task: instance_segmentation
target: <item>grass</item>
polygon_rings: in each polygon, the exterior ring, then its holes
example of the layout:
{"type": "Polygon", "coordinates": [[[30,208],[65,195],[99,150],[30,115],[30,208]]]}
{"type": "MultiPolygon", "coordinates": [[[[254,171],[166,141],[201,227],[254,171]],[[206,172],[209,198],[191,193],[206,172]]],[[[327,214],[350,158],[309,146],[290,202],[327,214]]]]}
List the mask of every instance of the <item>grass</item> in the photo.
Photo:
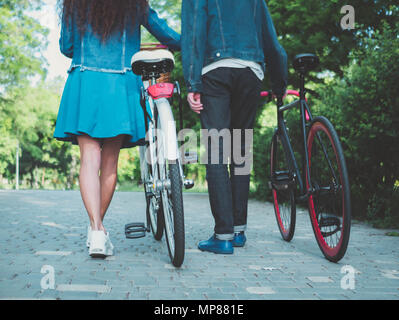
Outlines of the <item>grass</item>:
{"type": "MultiPolygon", "coordinates": [[[[119,192],[143,192],[143,185],[139,184],[136,182],[123,182],[117,184],[116,191],[119,192]]],[[[186,190],[183,189],[184,192],[191,193],[208,193],[207,186],[202,184],[196,184],[192,189],[186,190]]],[[[32,188],[27,185],[20,185],[19,189],[22,190],[67,190],[62,187],[56,188],[49,187],[47,186],[43,188],[32,188]]],[[[6,184],[0,184],[0,190],[14,190],[16,185],[6,184]]],[[[79,190],[79,186],[74,186],[73,188],[68,190],[79,190]]]]}
{"type": "Polygon", "coordinates": [[[393,231],[385,233],[385,235],[395,237],[399,237],[399,232],[393,231]]]}
{"type": "MultiPolygon", "coordinates": [[[[118,184],[117,187],[116,191],[121,192],[143,192],[144,188],[143,189],[143,185],[138,185],[135,181],[134,183],[130,182],[123,182],[125,183],[118,184]]],[[[201,185],[197,184],[191,189],[187,190],[183,189],[183,192],[188,193],[206,193],[208,192],[207,187],[206,185],[201,185]]]]}

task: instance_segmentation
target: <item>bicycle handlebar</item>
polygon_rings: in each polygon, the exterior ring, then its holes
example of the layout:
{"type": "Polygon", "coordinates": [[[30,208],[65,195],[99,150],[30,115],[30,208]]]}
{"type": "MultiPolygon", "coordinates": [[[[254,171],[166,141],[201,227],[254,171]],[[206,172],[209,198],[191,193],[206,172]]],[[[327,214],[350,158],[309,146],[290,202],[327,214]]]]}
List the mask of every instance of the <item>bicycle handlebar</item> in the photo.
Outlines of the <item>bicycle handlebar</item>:
{"type": "MultiPolygon", "coordinates": [[[[269,97],[268,103],[269,102],[274,98],[276,98],[276,96],[271,92],[273,91],[262,91],[260,95],[262,96],[260,97],[269,97]]],[[[293,95],[297,97],[300,97],[300,93],[298,91],[294,90],[287,90],[285,95],[284,95],[283,99],[288,95],[293,95]]],[[[317,98],[320,98],[320,96],[316,91],[306,88],[305,87],[305,92],[309,93],[312,95],[317,98]]],[[[307,98],[304,99],[307,101],[307,98]]]]}
{"type": "MultiPolygon", "coordinates": [[[[261,97],[269,97],[268,102],[269,102],[275,97],[273,93],[270,91],[263,91],[260,93],[261,97]]],[[[298,91],[294,90],[286,90],[286,93],[282,99],[284,99],[286,96],[291,95],[298,97],[300,97],[300,93],[298,91]]],[[[309,113],[306,109],[305,112],[306,120],[309,121],[310,119],[309,113]]],[[[307,101],[307,98],[304,99],[307,101]]]]}
{"type": "MultiPolygon", "coordinates": [[[[260,93],[261,97],[269,97],[268,102],[272,101],[272,99],[276,97],[272,92],[273,91],[263,91],[260,93]]],[[[284,95],[282,99],[283,99],[287,96],[290,95],[298,97],[300,97],[300,95],[299,91],[293,90],[286,90],[286,94],[284,95]]],[[[307,101],[307,98],[304,99],[307,101]]]]}
{"type": "MultiPolygon", "coordinates": [[[[293,95],[299,97],[300,95],[298,91],[294,90],[287,90],[285,95],[284,97],[288,95],[293,95]]],[[[268,97],[270,95],[272,97],[274,96],[272,92],[270,91],[263,91],[260,93],[261,97],[268,97]]]]}

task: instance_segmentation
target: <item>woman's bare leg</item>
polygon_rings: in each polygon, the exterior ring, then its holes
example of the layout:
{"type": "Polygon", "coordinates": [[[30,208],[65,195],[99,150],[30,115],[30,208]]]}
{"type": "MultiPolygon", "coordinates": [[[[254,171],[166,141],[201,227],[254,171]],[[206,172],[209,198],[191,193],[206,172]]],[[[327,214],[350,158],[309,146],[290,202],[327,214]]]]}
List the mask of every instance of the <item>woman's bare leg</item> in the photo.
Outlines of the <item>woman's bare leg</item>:
{"type": "Polygon", "coordinates": [[[99,172],[101,164],[101,150],[99,142],[95,139],[87,135],[78,136],[78,140],[80,149],[80,172],[79,179],[81,195],[86,209],[88,213],[92,230],[104,230],[104,228],[100,211],[101,204],[100,191],[100,183],[99,172]]]}
{"type": "Polygon", "coordinates": [[[117,181],[117,171],[118,161],[120,150],[124,137],[124,135],[118,135],[120,136],[105,139],[102,149],[101,154],[100,181],[101,198],[100,215],[102,220],[103,220],[111,201],[114,193],[117,181]]]}

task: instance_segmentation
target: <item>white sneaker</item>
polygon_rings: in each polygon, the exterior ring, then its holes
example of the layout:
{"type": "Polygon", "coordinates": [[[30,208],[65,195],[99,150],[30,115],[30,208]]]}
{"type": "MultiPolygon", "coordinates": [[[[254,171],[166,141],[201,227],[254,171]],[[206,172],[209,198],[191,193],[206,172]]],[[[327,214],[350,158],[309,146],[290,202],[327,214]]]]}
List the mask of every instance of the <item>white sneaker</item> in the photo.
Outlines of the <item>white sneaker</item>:
{"type": "Polygon", "coordinates": [[[90,224],[87,229],[87,235],[86,246],[89,248],[90,247],[91,235],[92,230],[90,224]]]}
{"type": "Polygon", "coordinates": [[[109,232],[107,232],[106,235],[106,255],[111,256],[113,255],[113,251],[114,247],[111,241],[109,236],[109,232]]]}
{"type": "Polygon", "coordinates": [[[89,255],[93,257],[104,257],[113,255],[113,248],[114,248],[109,238],[109,233],[105,234],[103,230],[96,231],[98,230],[92,230],[91,233],[90,246],[89,251],[89,255]]]}

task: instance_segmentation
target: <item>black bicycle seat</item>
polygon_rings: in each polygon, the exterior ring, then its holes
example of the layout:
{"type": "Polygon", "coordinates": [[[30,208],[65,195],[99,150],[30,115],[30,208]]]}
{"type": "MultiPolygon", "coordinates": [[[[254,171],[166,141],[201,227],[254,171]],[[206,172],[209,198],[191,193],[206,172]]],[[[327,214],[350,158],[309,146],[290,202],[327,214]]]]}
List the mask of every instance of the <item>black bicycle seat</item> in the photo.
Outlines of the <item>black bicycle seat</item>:
{"type": "Polygon", "coordinates": [[[319,57],[313,54],[306,53],[304,54],[300,54],[296,55],[294,59],[293,64],[294,69],[298,72],[305,73],[309,71],[313,70],[317,68],[319,64],[319,57]]]}
{"type": "Polygon", "coordinates": [[[159,50],[147,51],[140,51],[133,55],[131,60],[132,70],[135,74],[143,76],[152,73],[156,73],[158,74],[172,72],[175,63],[173,55],[170,51],[163,49],[157,49],[159,50]]]}

